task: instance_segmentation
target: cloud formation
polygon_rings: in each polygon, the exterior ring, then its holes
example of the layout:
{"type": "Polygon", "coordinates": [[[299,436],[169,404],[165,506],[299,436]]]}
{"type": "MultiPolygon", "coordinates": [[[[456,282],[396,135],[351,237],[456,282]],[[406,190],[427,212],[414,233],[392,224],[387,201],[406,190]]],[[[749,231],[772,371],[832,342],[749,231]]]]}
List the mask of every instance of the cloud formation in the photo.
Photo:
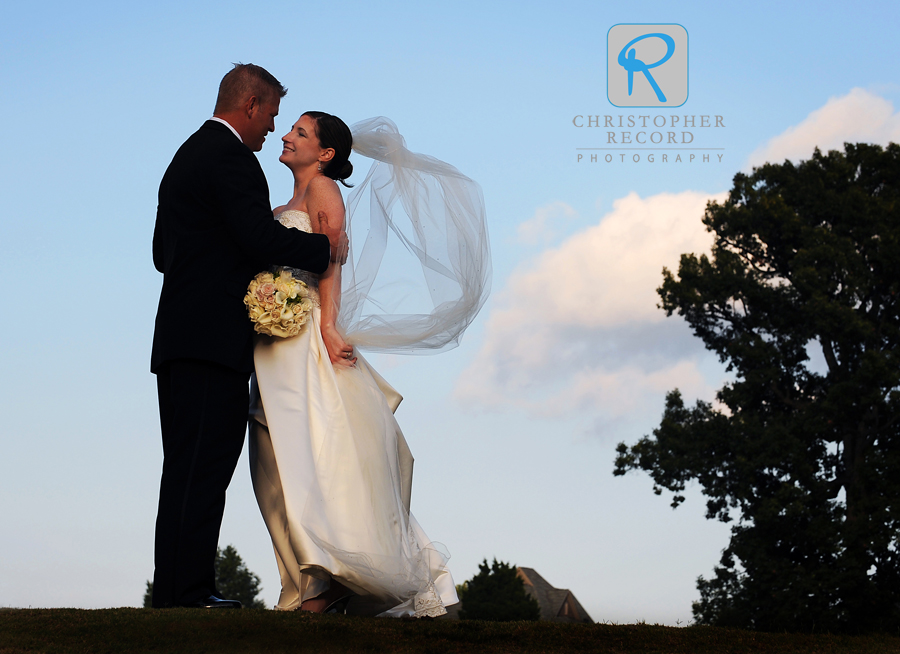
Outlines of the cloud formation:
{"type": "Polygon", "coordinates": [[[810,158],[815,147],[824,152],[834,149],[842,150],[844,142],[866,142],[884,145],[891,141],[900,142],[900,113],[895,112],[891,102],[862,88],[854,88],[846,95],[831,99],[821,108],[811,113],[802,122],[770,140],[751,154],[746,167],[759,166],[766,162],[780,163],[787,159],[797,161],[810,158]]]}
{"type": "Polygon", "coordinates": [[[656,397],[677,386],[688,392],[711,396],[694,362],[703,349],[679,318],[666,319],[655,290],[661,284],[663,266],[676,270],[681,253],[709,252],[712,238],[700,221],[708,200],[726,196],[689,191],[640,198],[635,192],[614,202],[612,210],[596,224],[524,264],[511,276],[487,322],[485,341],[478,356],[460,378],[456,394],[464,401],[493,407],[510,406],[526,409],[533,414],[547,417],[592,406],[613,417],[637,410],[648,396],[656,397]]]}
{"type": "MultiPolygon", "coordinates": [[[[700,221],[708,200],[723,201],[727,195],[688,191],[641,197],[633,193],[614,202],[613,209],[596,224],[532,258],[514,272],[494,302],[481,351],[457,381],[456,396],[471,407],[514,408],[544,418],[579,412],[602,422],[619,421],[648,410],[659,411],[662,394],[677,387],[689,398],[714,399],[709,377],[722,370],[681,318],[668,318],[657,306],[662,267],[676,271],[681,253],[708,253],[713,240],[700,221]]],[[[861,141],[882,144],[900,141],[900,116],[889,101],[858,87],[842,97],[833,98],[795,126],[768,141],[748,158],[748,165],[808,158],[817,145],[821,150],[842,149],[843,143],[861,141]]],[[[534,216],[519,227],[519,239],[526,242],[545,242],[560,223],[572,219],[576,212],[565,202],[555,202],[538,208],[534,216]]]]}
{"type": "Polygon", "coordinates": [[[559,228],[569,223],[577,216],[577,212],[568,204],[559,200],[539,207],[531,218],[519,224],[517,228],[517,235],[520,242],[531,245],[553,238],[559,232],[559,228]]]}

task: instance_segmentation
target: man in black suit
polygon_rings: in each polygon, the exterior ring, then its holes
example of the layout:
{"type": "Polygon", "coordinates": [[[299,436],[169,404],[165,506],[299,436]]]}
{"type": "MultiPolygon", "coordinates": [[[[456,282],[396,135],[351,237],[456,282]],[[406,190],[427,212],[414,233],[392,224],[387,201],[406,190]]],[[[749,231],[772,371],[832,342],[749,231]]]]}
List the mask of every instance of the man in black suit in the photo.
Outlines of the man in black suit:
{"type": "Polygon", "coordinates": [[[248,414],[248,380],[253,368],[253,329],[242,301],[251,278],[274,263],[322,273],[330,261],[345,257],[346,235],[320,215],[320,235],[288,229],[273,219],[266,180],[255,155],[270,132],[286,89],[267,71],[251,64],[238,64],[221,81],[214,115],[176,153],[161,182],[153,245],[154,265],[164,276],[156,321],[150,369],[157,376],[164,459],[156,526],[153,607],[188,606],[240,608],[239,602],[216,598],[214,563],[227,490],[242,449],[248,414]]]}

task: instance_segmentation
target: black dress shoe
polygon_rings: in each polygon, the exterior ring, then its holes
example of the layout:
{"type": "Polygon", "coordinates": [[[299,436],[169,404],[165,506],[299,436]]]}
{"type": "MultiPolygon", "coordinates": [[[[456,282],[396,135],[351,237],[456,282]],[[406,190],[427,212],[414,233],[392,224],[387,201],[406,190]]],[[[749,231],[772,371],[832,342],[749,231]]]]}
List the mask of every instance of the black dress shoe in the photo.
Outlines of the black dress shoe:
{"type": "Polygon", "coordinates": [[[346,614],[347,606],[352,598],[355,594],[351,592],[330,603],[323,611],[324,614],[346,614]]]}
{"type": "Polygon", "coordinates": [[[212,595],[206,598],[198,600],[194,602],[184,604],[180,606],[191,608],[224,609],[242,609],[241,601],[222,599],[212,595]]]}

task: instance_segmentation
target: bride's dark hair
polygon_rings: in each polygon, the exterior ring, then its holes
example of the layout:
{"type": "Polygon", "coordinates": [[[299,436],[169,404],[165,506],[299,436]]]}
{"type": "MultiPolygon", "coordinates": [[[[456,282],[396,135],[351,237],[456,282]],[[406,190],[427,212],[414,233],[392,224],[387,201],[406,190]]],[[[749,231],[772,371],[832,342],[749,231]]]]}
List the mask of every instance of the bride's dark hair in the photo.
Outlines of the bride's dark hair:
{"type": "Polygon", "coordinates": [[[314,111],[307,111],[302,115],[311,117],[315,122],[315,131],[321,148],[333,148],[336,154],[324,167],[323,174],[332,179],[338,181],[348,188],[353,186],[344,181],[352,175],[353,167],[349,160],[352,144],[352,137],[350,129],[340,118],[324,112],[314,111]]]}

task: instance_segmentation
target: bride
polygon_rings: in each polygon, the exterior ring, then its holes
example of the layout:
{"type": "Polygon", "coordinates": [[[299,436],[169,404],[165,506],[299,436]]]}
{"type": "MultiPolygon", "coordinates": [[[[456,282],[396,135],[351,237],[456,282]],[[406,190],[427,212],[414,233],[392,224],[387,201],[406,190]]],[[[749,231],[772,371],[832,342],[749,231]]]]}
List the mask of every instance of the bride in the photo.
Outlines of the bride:
{"type": "Polygon", "coordinates": [[[317,232],[319,215],[343,223],[345,208],[336,180],[344,183],[354,169],[349,161],[351,147],[376,160],[365,181],[349,198],[353,210],[366,190],[370,191],[370,214],[363,251],[356,255],[352,238],[342,298],[340,267],[333,263],[321,276],[290,268],[295,277],[307,282],[314,305],[309,323],[299,335],[285,339],[257,336],[250,425],[251,471],[255,493],[274,546],[282,587],[276,610],[343,611],[351,599],[350,612],[386,616],[437,617],[458,600],[443,549],[429,540],[409,511],[413,458],[393,414],[402,398],[365,361],[353,344],[381,351],[437,351],[453,345],[486,300],[490,270],[482,196],[476,184],[442,161],[409,152],[392,122],[382,117],[354,125],[354,133],[338,118],[322,112],[306,112],[283,138],[284,149],[280,159],[294,174],[294,194],[288,203],[275,209],[275,218],[288,227],[317,232]],[[378,304],[372,283],[383,257],[388,229],[399,235],[418,259],[428,282],[439,271],[444,291],[431,293],[435,308],[429,313],[387,316],[365,312],[378,304]],[[395,209],[398,200],[409,222],[395,209]]]}

